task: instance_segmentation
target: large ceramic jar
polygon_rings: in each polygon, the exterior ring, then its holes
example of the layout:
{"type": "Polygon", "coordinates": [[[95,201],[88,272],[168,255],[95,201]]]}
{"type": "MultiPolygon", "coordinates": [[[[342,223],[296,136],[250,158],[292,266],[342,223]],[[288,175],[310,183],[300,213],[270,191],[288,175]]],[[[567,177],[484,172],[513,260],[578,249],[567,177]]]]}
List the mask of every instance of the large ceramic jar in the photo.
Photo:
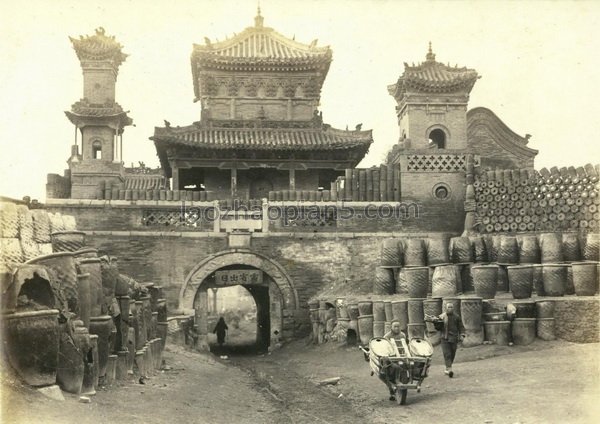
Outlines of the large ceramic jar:
{"type": "Polygon", "coordinates": [[[498,266],[494,265],[475,265],[471,267],[471,271],[475,293],[484,299],[492,299],[495,297],[497,289],[498,266]]]}

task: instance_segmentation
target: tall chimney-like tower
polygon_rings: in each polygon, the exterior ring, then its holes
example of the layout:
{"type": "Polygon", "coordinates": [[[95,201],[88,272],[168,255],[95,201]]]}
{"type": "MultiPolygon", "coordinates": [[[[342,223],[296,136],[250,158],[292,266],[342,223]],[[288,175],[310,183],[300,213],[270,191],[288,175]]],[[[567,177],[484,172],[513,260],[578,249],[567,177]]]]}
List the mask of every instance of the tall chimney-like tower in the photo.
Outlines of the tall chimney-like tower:
{"type": "Polygon", "coordinates": [[[107,184],[123,182],[122,145],[122,135],[125,126],[131,125],[132,121],[115,100],[115,88],[119,67],[128,56],[122,52],[122,47],[113,36],[106,36],[104,28],[97,28],[94,35],[70,39],[81,65],[83,73],[83,98],[73,104],[70,111],[65,112],[69,120],[76,126],[74,147],[69,162],[71,173],[71,198],[94,198],[98,184],[103,181],[107,184]],[[81,135],[81,147],[79,150],[77,136],[78,131],[81,135]]]}

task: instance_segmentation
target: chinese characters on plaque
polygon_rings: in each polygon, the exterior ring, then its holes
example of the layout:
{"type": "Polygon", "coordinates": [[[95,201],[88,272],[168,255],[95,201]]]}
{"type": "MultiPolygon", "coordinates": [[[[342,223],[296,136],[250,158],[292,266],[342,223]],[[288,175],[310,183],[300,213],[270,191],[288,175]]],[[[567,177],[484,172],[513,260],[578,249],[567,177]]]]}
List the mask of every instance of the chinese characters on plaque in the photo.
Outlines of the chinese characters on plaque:
{"type": "Polygon", "coordinates": [[[263,272],[259,270],[245,269],[240,270],[234,270],[216,271],[215,276],[216,286],[230,286],[240,284],[252,284],[254,285],[263,283],[263,272]]]}

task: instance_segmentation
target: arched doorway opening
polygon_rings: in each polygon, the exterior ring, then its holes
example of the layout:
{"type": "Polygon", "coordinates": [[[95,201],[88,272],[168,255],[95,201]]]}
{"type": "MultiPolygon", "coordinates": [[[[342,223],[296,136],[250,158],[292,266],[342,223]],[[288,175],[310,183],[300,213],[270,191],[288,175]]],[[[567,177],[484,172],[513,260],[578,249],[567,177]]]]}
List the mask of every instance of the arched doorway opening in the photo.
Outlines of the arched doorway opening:
{"type": "Polygon", "coordinates": [[[429,140],[431,144],[435,147],[439,149],[444,149],[446,146],[446,135],[444,131],[438,128],[432,130],[429,134],[429,140]]]}
{"type": "Polygon", "coordinates": [[[231,249],[210,256],[195,266],[186,278],[180,294],[180,306],[185,311],[194,312],[195,322],[201,340],[208,349],[210,339],[209,335],[214,329],[211,313],[215,305],[209,305],[213,289],[219,290],[227,287],[240,286],[247,290],[254,302],[256,310],[255,343],[251,346],[242,347],[240,351],[263,351],[280,340],[288,340],[293,339],[298,301],[297,294],[287,273],[278,263],[258,253],[243,249],[231,249]]]}

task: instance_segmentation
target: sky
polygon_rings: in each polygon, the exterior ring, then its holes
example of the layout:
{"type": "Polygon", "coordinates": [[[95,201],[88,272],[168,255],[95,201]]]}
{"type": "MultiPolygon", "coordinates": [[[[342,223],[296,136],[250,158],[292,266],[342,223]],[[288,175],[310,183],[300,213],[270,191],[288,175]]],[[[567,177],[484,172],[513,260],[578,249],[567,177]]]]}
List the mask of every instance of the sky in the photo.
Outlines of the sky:
{"type": "MultiPolygon", "coordinates": [[[[364,129],[372,129],[375,142],[360,166],[378,165],[399,136],[393,100],[386,89],[403,73],[404,63],[423,62],[430,40],[438,61],[476,69],[481,76],[471,94],[469,107],[490,107],[515,133],[532,135],[528,146],[540,150],[535,168],[597,163],[600,156],[600,142],[590,137],[600,115],[600,36],[600,1],[501,1],[260,0],[264,25],[306,44],[317,38],[319,46],[329,45],[333,51],[333,61],[323,87],[320,107],[325,122],[342,129],[362,123],[364,129]]],[[[204,44],[204,37],[220,41],[253,25],[257,0],[125,0],[79,1],[64,0],[19,2],[0,0],[0,108],[1,141],[0,148],[0,195],[21,198],[26,195],[44,201],[46,173],[63,173],[74,137],[74,129],[63,113],[82,97],[83,87],[80,65],[68,37],[91,34],[101,26],[121,43],[129,56],[119,69],[116,92],[117,100],[133,119],[136,126],[126,128],[123,138],[125,164],[144,162],[147,166],[158,167],[158,159],[150,136],[165,119],[175,125],[188,125],[200,118],[200,106],[194,99],[190,60],[193,43],[204,44]]]]}

